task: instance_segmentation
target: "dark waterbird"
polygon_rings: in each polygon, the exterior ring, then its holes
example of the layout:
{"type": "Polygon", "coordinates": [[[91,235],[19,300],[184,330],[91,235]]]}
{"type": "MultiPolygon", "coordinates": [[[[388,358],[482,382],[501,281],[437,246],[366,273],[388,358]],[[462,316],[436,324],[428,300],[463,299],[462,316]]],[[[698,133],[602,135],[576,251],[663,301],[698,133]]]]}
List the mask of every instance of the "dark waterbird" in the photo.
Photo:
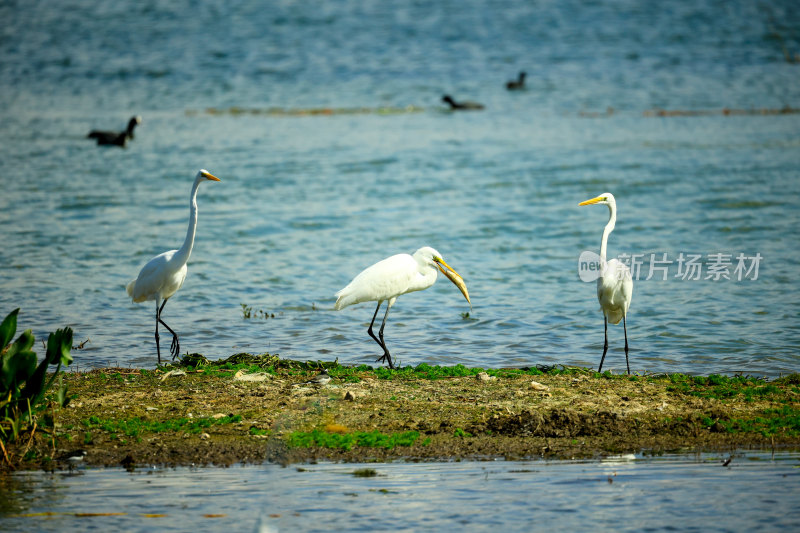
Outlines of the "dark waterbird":
{"type": "Polygon", "coordinates": [[[441,100],[449,104],[451,110],[481,110],[485,107],[480,103],[468,101],[458,102],[454,101],[450,95],[444,95],[441,100]]]}
{"type": "Polygon", "coordinates": [[[506,84],[506,88],[509,90],[519,90],[523,89],[525,85],[525,81],[526,73],[523,71],[521,71],[518,76],[518,79],[509,81],[506,84]]]}
{"type": "Polygon", "coordinates": [[[97,145],[114,145],[124,147],[128,139],[134,139],[134,128],[141,123],[141,117],[135,116],[129,120],[126,130],[120,132],[112,131],[92,130],[86,137],[97,139],[97,145]]]}

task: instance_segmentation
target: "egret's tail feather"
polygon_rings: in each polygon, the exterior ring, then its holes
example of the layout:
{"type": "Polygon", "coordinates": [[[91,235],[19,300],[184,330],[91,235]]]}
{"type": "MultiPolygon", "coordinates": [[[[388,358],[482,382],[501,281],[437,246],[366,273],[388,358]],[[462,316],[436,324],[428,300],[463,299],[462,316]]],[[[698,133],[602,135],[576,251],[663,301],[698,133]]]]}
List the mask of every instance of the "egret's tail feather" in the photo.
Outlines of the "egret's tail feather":
{"type": "Polygon", "coordinates": [[[126,287],[126,290],[129,297],[133,298],[134,294],[135,285],[137,280],[135,279],[129,282],[126,287]]]}
{"type": "Polygon", "coordinates": [[[612,324],[619,324],[622,320],[623,316],[623,312],[620,310],[612,310],[606,313],[608,321],[612,324]]]}

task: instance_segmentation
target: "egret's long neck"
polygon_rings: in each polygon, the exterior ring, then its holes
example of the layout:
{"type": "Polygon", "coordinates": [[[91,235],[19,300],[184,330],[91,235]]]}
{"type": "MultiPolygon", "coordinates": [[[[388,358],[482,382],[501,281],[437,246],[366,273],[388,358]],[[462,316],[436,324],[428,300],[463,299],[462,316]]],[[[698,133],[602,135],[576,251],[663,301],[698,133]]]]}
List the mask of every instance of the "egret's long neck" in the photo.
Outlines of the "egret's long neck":
{"type": "Polygon", "coordinates": [[[196,180],[193,186],[190,197],[190,208],[189,223],[186,236],[183,244],[173,257],[173,261],[175,261],[182,265],[187,263],[192,250],[196,231],[197,217],[197,207],[196,198],[200,180],[196,180]]]}
{"type": "Polygon", "coordinates": [[[433,285],[437,279],[438,271],[436,267],[432,265],[419,261],[418,262],[418,269],[419,275],[412,280],[410,289],[412,291],[423,290],[433,285]]]}
{"type": "Polygon", "coordinates": [[[607,251],[607,241],[610,234],[613,230],[615,226],[616,218],[616,211],[614,206],[609,205],[610,216],[607,225],[605,226],[602,238],[600,252],[600,258],[602,263],[606,263],[607,251]]]}

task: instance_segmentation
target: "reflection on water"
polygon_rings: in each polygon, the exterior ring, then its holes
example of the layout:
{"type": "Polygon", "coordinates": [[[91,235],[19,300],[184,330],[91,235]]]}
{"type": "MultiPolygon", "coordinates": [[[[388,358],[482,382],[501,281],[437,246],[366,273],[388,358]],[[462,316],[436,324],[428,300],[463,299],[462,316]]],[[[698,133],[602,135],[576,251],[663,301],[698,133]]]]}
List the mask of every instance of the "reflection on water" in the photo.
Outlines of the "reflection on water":
{"type": "Polygon", "coordinates": [[[359,465],[321,464],[284,467],[273,465],[225,468],[185,468],[130,472],[119,469],[81,470],[74,474],[19,473],[0,479],[4,495],[0,520],[4,531],[72,531],[92,529],[136,531],[279,531],[404,531],[465,529],[471,531],[588,530],[658,531],[693,528],[702,531],[792,530],[800,527],[795,505],[800,491],[800,452],[765,453],[741,451],[732,453],[647,457],[628,455],[590,462],[576,461],[475,462],[359,465]],[[366,468],[375,470],[374,477],[354,476],[353,471],[366,468]]]}

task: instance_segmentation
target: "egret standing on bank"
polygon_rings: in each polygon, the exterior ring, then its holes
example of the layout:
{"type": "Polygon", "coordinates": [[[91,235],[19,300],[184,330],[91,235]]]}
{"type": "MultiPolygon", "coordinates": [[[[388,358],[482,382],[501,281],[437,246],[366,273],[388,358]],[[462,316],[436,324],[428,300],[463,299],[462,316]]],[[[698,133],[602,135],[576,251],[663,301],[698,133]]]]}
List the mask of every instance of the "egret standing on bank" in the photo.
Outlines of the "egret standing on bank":
{"type": "Polygon", "coordinates": [[[607,241],[610,234],[614,230],[616,219],[616,205],[614,196],[607,192],[595,198],[580,203],[579,206],[598,204],[608,206],[610,214],[608,223],[605,227],[602,238],[600,252],[600,272],[597,282],[597,296],[604,315],[604,331],[605,337],[603,355],[597,372],[601,372],[608,347],[607,326],[609,321],[613,324],[618,324],[622,319],[625,338],[625,351],[627,371],[630,375],[628,356],[629,350],[627,336],[626,317],[631,300],[633,287],[631,272],[628,267],[615,258],[606,262],[607,241]]]}
{"type": "Polygon", "coordinates": [[[390,354],[385,344],[383,332],[389,312],[398,296],[411,292],[423,290],[432,286],[437,278],[437,268],[456,285],[467,300],[471,304],[467,288],[461,276],[452,269],[435,249],[423,246],[412,255],[404,254],[394,255],[375,264],[362,271],[344,288],[336,293],[337,298],[335,309],[340,310],[350,305],[370,301],[378,301],[377,306],[367,333],[383,348],[385,354],[376,361],[387,361],[389,368],[394,368],[390,354]],[[377,337],[373,333],[373,323],[384,300],[388,300],[386,312],[377,337]]]}
{"type": "Polygon", "coordinates": [[[156,321],[155,338],[158,356],[158,363],[161,364],[158,327],[160,322],[173,336],[170,350],[174,360],[180,351],[178,336],[161,318],[161,314],[168,299],[180,289],[184,282],[187,272],[187,263],[192,250],[195,236],[197,220],[197,207],[196,198],[199,185],[204,181],[219,181],[221,180],[202,168],[197,174],[190,195],[190,213],[188,230],[183,244],[180,249],[165,252],[154,257],[143,266],[136,279],[129,282],[126,288],[128,294],[135,303],[156,300],[156,321]]]}

